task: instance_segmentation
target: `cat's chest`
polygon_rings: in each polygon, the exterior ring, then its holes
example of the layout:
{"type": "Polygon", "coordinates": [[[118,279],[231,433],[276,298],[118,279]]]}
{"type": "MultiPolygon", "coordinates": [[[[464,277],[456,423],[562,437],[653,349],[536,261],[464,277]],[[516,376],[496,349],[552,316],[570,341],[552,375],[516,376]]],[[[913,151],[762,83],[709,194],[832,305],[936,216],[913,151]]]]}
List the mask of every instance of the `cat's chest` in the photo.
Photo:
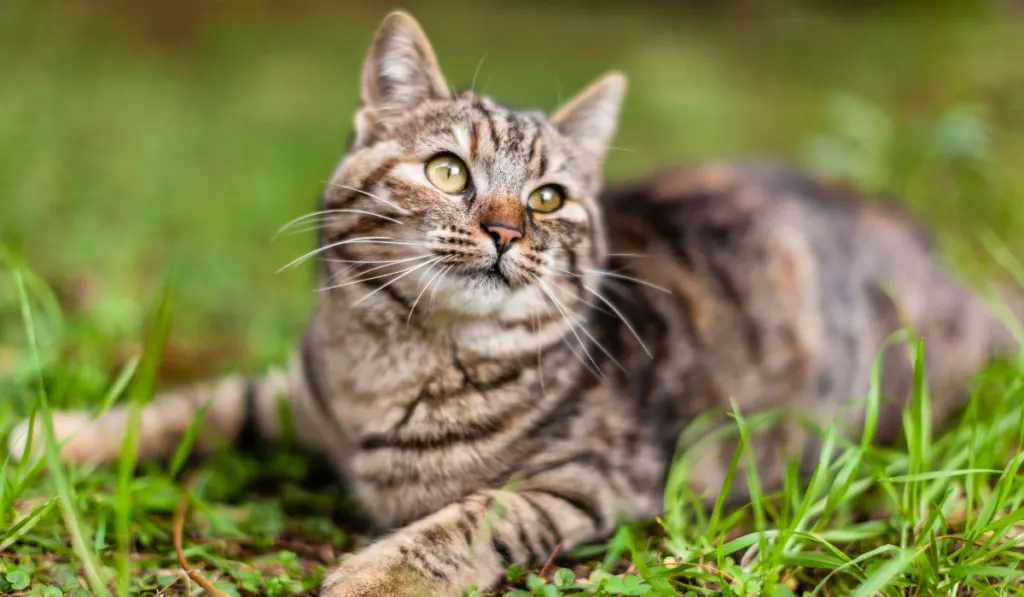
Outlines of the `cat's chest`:
{"type": "Polygon", "coordinates": [[[380,401],[406,392],[418,384],[432,372],[450,365],[450,350],[439,342],[433,342],[420,338],[379,338],[371,336],[353,336],[325,347],[328,383],[340,400],[348,402],[374,402],[380,407],[387,406],[380,401]]]}
{"type": "MultiPolygon", "coordinates": [[[[351,450],[345,457],[345,471],[351,486],[374,519],[389,526],[440,507],[474,489],[499,481],[520,458],[538,449],[537,436],[529,433],[550,411],[543,397],[554,400],[558,386],[553,376],[549,376],[548,394],[542,392],[541,370],[517,360],[480,360],[470,357],[460,358],[458,352],[437,350],[437,354],[401,357],[417,359],[421,366],[385,385],[381,380],[346,380],[338,386],[338,416],[343,419],[351,450]],[[364,392],[354,393],[354,387],[362,387],[364,392]]],[[[384,376],[384,367],[376,375],[384,376]]]]}

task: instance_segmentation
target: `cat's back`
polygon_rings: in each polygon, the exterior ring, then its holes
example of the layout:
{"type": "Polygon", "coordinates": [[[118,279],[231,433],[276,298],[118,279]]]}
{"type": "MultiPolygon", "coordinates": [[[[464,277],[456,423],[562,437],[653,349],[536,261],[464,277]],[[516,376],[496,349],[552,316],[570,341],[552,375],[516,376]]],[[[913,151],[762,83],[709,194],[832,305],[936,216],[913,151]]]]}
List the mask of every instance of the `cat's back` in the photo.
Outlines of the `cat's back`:
{"type": "MultiPolygon", "coordinates": [[[[900,236],[921,248],[931,247],[927,233],[910,215],[898,206],[867,198],[848,185],[812,176],[796,168],[771,162],[722,161],[692,164],[663,169],[649,176],[608,187],[601,197],[612,242],[622,242],[630,233],[629,228],[642,221],[649,231],[652,223],[661,236],[675,237],[698,228],[734,228],[741,226],[743,232],[761,232],[780,224],[809,226],[805,232],[809,235],[836,227],[874,236],[900,236]]],[[[833,241],[850,240],[831,236],[833,241]]]]}
{"type": "Polygon", "coordinates": [[[646,178],[608,188],[602,198],[613,262],[626,262],[625,267],[649,269],[669,264],[715,281],[721,292],[739,302],[756,303],[750,292],[769,290],[778,298],[800,292],[800,287],[809,284],[829,295],[866,283],[891,277],[896,269],[900,276],[921,279],[933,273],[935,262],[928,233],[901,207],[859,194],[849,186],[816,178],[794,168],[772,163],[746,162],[713,162],[663,170],[646,178]],[[757,287],[758,280],[772,286],[757,287]]]}
{"type": "MultiPolygon", "coordinates": [[[[924,231],[899,208],[863,198],[847,188],[822,182],[793,169],[772,164],[721,162],[669,169],[644,179],[609,188],[602,197],[611,255],[606,285],[609,297],[622,296],[623,312],[641,332],[655,356],[643,389],[645,405],[670,405],[681,416],[660,418],[685,422],[713,407],[729,409],[729,399],[736,399],[745,410],[789,406],[826,421],[843,402],[866,392],[870,367],[880,343],[901,324],[893,300],[881,289],[893,283],[900,299],[915,303],[927,292],[935,292],[935,263],[924,231]]],[[[627,344],[628,330],[618,328],[611,334],[627,344]]],[[[663,436],[672,438],[679,429],[667,429],[663,436]]],[[[632,350],[625,358],[640,366],[632,350]]],[[[607,328],[619,325],[609,316],[607,328]]]]}

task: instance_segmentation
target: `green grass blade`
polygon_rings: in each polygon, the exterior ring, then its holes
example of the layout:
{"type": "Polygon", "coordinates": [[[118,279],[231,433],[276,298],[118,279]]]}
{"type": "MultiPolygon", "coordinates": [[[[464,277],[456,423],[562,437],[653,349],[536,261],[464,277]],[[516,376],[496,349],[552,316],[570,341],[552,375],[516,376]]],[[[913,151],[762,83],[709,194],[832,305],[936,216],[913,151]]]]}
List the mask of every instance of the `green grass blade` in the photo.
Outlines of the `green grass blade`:
{"type": "MultiPolygon", "coordinates": [[[[827,482],[828,470],[835,447],[837,432],[837,421],[833,421],[827,430],[822,442],[818,463],[812,475],[805,493],[801,502],[793,516],[793,522],[789,531],[793,532],[808,529],[811,518],[811,509],[817,498],[824,489],[827,482]]],[[[787,548],[788,538],[781,541],[780,549],[787,548]]]]}
{"type": "Polygon", "coordinates": [[[833,569],[847,562],[849,558],[845,557],[841,558],[836,556],[813,552],[798,552],[786,553],[779,559],[778,563],[788,567],[799,567],[829,569],[833,569]]]}
{"type": "Polygon", "coordinates": [[[51,499],[37,506],[19,520],[13,525],[0,532],[0,551],[6,550],[24,534],[30,530],[57,505],[57,498],[51,498],[51,499]]]}
{"type": "Polygon", "coordinates": [[[130,583],[131,516],[133,508],[133,499],[131,486],[137,461],[137,452],[142,410],[151,397],[155,388],[161,353],[170,328],[172,302],[169,288],[166,284],[147,332],[145,345],[135,381],[131,391],[126,428],[118,465],[118,472],[115,496],[115,531],[118,549],[118,579],[117,588],[119,597],[127,597],[130,583]]]}
{"type": "Polygon", "coordinates": [[[740,435],[740,447],[747,455],[746,477],[750,494],[750,502],[753,508],[755,529],[760,535],[759,547],[761,555],[767,553],[767,541],[764,533],[767,529],[767,521],[763,504],[763,493],[757,471],[756,459],[750,441],[750,430],[735,399],[731,401],[734,416],[740,435]]]}
{"type": "Polygon", "coordinates": [[[804,532],[799,532],[796,534],[799,538],[812,543],[818,545],[838,558],[845,562],[850,560],[849,556],[830,541],[825,538],[820,534],[804,532]]]}
{"type": "Polygon", "coordinates": [[[206,413],[214,397],[214,393],[212,390],[210,395],[199,408],[179,442],[173,454],[168,467],[168,474],[172,477],[177,477],[185,465],[188,458],[191,454],[198,434],[204,421],[206,413]]]}
{"type": "Polygon", "coordinates": [[[878,480],[896,483],[915,483],[926,480],[947,479],[977,474],[999,474],[1004,472],[998,469],[962,469],[958,470],[933,471],[914,474],[885,477],[878,480]]]}
{"type": "Polygon", "coordinates": [[[924,514],[921,499],[921,483],[915,476],[923,473],[929,468],[930,460],[929,456],[931,416],[929,398],[925,382],[925,366],[923,341],[918,339],[913,356],[914,373],[912,399],[904,414],[903,421],[909,459],[909,480],[904,487],[903,500],[904,511],[909,514],[908,523],[913,526],[917,525],[924,514]]]}
{"type": "Polygon", "coordinates": [[[864,581],[849,597],[872,597],[887,585],[908,567],[920,553],[913,550],[902,550],[898,555],[881,566],[870,575],[864,581]]]}
{"type": "Polygon", "coordinates": [[[869,377],[869,386],[865,404],[864,419],[859,449],[849,451],[850,457],[837,474],[829,492],[825,504],[815,528],[819,531],[830,520],[836,508],[845,500],[849,499],[852,486],[856,479],[864,458],[871,448],[878,425],[881,402],[881,379],[885,356],[888,350],[898,343],[907,339],[906,330],[898,330],[886,338],[877,352],[873,361],[869,377]]]}
{"type": "Polygon", "coordinates": [[[109,410],[126,389],[134,374],[139,363],[139,357],[134,355],[122,369],[112,385],[105,394],[95,415],[97,418],[109,410]]]}
{"type": "Polygon", "coordinates": [[[10,495],[9,490],[8,473],[10,466],[11,455],[9,453],[4,460],[4,462],[0,467],[0,529],[5,525],[8,511],[13,504],[13,495],[10,495]]]}
{"type": "Polygon", "coordinates": [[[867,552],[846,562],[840,566],[832,570],[825,576],[821,580],[810,593],[808,597],[814,597],[825,587],[827,582],[834,576],[851,568],[858,568],[861,563],[867,562],[881,555],[894,551],[901,551],[897,547],[890,545],[884,545],[867,552]]]}
{"type": "Polygon", "coordinates": [[[974,525],[969,531],[967,535],[970,540],[974,541],[981,535],[982,529],[990,524],[999,508],[1006,502],[1018,471],[1022,463],[1022,447],[1024,447],[1024,411],[1022,411],[1018,443],[1018,448],[1014,457],[1002,472],[996,484],[994,495],[984,503],[981,511],[973,521],[974,525]]]}
{"type": "Polygon", "coordinates": [[[1021,569],[1013,567],[997,566],[954,566],[949,569],[949,575],[955,578],[968,579],[976,577],[994,577],[1020,579],[1024,573],[1021,569]]]}
{"type": "MultiPolygon", "coordinates": [[[[31,467],[16,479],[15,488],[12,494],[17,495],[22,493],[33,483],[40,477],[47,464],[45,457],[40,459],[32,459],[31,467]]],[[[34,417],[36,421],[33,425],[38,424],[39,420],[38,414],[34,417]]],[[[21,469],[21,463],[19,462],[19,472],[21,469]]]]}
{"type": "Polygon", "coordinates": [[[869,379],[869,389],[866,402],[864,423],[861,440],[861,448],[865,450],[872,444],[878,424],[881,400],[881,376],[886,352],[895,344],[901,341],[906,341],[907,335],[906,330],[900,330],[888,336],[879,349],[873,361],[869,379]]]}
{"type": "Polygon", "coordinates": [[[137,459],[137,450],[142,406],[134,399],[127,407],[127,423],[120,453],[115,494],[115,527],[119,551],[117,592],[120,597],[128,597],[129,579],[130,521],[132,506],[131,483],[137,459]]]}
{"type": "Polygon", "coordinates": [[[763,537],[773,539],[778,535],[778,531],[769,530],[762,532],[756,532],[750,533],[729,541],[716,548],[716,553],[723,555],[729,555],[748,548],[757,543],[763,537]]]}
{"type": "Polygon", "coordinates": [[[844,527],[824,530],[814,533],[814,535],[826,541],[833,543],[852,543],[858,541],[866,541],[880,538],[893,529],[888,522],[880,520],[876,520],[863,523],[855,524],[849,524],[844,527]]]}
{"type": "Polygon", "coordinates": [[[732,486],[743,451],[742,443],[740,441],[737,445],[723,481],[723,485],[716,499],[708,522],[707,533],[709,539],[712,539],[718,532],[719,523],[728,493],[732,486]]]}
{"type": "Polygon", "coordinates": [[[1023,520],[1024,520],[1024,509],[1014,509],[1008,514],[997,519],[991,523],[981,528],[980,533],[983,534],[990,532],[998,534],[1001,533],[1011,526],[1023,520]]]}
{"type": "MultiPolygon", "coordinates": [[[[98,558],[89,548],[86,531],[77,508],[77,500],[74,489],[69,482],[55,442],[52,414],[49,408],[46,391],[41,376],[38,380],[39,411],[43,426],[46,459],[55,491],[59,500],[67,529],[70,535],[73,548],[80,561],[88,581],[95,595],[105,597],[109,595],[98,558]]],[[[33,317],[22,274],[20,269],[14,269],[14,278],[29,346],[36,361],[37,367],[41,367],[36,339],[33,317]]]]}

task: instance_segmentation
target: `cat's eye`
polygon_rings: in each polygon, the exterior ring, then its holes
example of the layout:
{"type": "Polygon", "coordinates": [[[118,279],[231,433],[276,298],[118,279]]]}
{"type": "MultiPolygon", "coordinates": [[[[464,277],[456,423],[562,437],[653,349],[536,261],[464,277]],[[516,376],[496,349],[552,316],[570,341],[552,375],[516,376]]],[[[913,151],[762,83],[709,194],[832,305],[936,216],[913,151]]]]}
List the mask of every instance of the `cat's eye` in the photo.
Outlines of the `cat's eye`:
{"type": "Polygon", "coordinates": [[[462,160],[450,154],[442,154],[432,158],[426,163],[425,172],[428,179],[435,187],[448,194],[458,194],[465,190],[469,180],[468,169],[462,160]]]}
{"type": "Polygon", "coordinates": [[[545,185],[533,191],[528,198],[528,205],[534,212],[543,213],[549,213],[558,209],[563,205],[564,199],[564,189],[557,185],[545,185]]]}

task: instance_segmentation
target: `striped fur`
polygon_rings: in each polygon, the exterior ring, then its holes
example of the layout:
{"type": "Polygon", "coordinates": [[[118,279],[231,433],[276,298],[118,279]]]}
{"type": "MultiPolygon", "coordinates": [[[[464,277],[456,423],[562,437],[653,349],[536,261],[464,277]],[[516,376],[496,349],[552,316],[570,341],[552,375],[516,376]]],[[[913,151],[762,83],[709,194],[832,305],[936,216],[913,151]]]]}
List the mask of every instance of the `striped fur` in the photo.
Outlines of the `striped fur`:
{"type": "MultiPolygon", "coordinates": [[[[672,170],[600,194],[601,163],[615,125],[625,80],[614,74],[601,79],[554,115],[510,110],[472,92],[450,93],[426,39],[412,18],[398,12],[385,19],[367,59],[354,145],[333,175],[324,193],[316,252],[321,301],[290,369],[250,383],[239,378],[159,397],[144,411],[140,455],[165,457],[207,399],[211,401],[198,449],[208,451],[223,443],[281,436],[278,402],[287,401],[301,442],[328,455],[377,525],[394,531],[344,562],[324,579],[323,596],[460,596],[468,586],[491,587],[510,564],[541,563],[557,550],[606,537],[619,521],[658,514],[666,475],[681,430],[703,412],[728,410],[730,397],[747,413],[782,406],[826,425],[850,399],[865,395],[872,359],[887,337],[907,323],[925,338],[938,418],[956,407],[957,385],[995,354],[1013,349],[1011,337],[977,297],[950,277],[934,258],[924,234],[903,214],[779,167],[722,163],[672,170]],[[423,164],[438,153],[456,154],[468,165],[472,184],[458,196],[443,194],[426,179],[423,164]],[[532,213],[524,202],[533,188],[555,182],[567,190],[566,206],[550,214],[532,213]],[[495,220],[523,231],[513,249],[500,254],[481,225],[495,220]]],[[[61,413],[55,420],[67,460],[112,462],[118,455],[126,413],[116,409],[95,421],[83,413],[61,413]]],[[[777,485],[790,455],[809,459],[817,450],[800,426],[785,420],[753,437],[762,481],[777,485]]],[[[893,346],[886,355],[882,389],[893,399],[878,435],[884,441],[898,429],[900,401],[908,395],[913,374],[903,346],[893,346]]],[[[694,490],[711,496],[719,490],[732,448],[723,441],[692,448],[694,490]]],[[[852,433],[861,423],[854,408],[845,417],[852,433]]]]}

